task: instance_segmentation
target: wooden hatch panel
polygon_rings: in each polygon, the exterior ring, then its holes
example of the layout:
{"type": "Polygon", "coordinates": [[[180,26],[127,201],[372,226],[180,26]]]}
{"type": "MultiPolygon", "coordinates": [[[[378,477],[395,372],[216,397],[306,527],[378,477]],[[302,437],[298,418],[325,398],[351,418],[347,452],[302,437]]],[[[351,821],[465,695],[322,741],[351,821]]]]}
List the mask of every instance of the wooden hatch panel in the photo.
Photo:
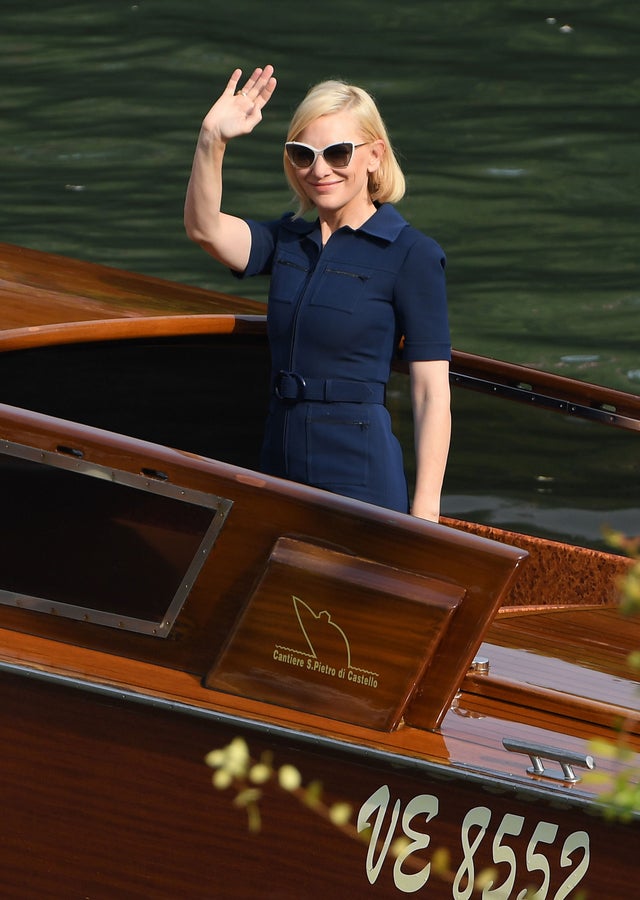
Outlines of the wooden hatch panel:
{"type": "MultiPolygon", "coordinates": [[[[388,731],[397,726],[414,691],[432,662],[442,637],[467,593],[462,587],[298,540],[280,538],[273,548],[260,579],[223,653],[205,679],[206,686],[388,731]]],[[[459,683],[465,671],[454,665],[449,672],[450,681],[459,683]]],[[[451,692],[448,685],[438,704],[444,710],[451,692]]]]}

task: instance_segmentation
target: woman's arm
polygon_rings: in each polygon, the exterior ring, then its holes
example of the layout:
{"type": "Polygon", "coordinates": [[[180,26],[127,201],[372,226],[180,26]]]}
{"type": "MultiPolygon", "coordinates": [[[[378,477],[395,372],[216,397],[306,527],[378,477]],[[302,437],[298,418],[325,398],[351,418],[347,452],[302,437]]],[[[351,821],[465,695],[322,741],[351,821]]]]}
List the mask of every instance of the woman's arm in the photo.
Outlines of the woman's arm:
{"type": "Polygon", "coordinates": [[[415,516],[437,522],[440,514],[440,498],[449,448],[451,427],[449,371],[449,362],[444,360],[410,362],[411,387],[414,423],[414,435],[416,459],[416,484],[411,512],[415,516]]]}
{"type": "Polygon", "coordinates": [[[262,118],[262,109],[272,96],[276,86],[272,65],[255,69],[240,92],[237,87],[242,74],[240,68],[234,71],[223,93],[204,118],[198,139],[185,201],[184,222],[187,236],[224,265],[241,272],[248,263],[252,236],[245,220],[221,212],[223,159],[228,141],[238,136],[250,133],[262,118]]]}

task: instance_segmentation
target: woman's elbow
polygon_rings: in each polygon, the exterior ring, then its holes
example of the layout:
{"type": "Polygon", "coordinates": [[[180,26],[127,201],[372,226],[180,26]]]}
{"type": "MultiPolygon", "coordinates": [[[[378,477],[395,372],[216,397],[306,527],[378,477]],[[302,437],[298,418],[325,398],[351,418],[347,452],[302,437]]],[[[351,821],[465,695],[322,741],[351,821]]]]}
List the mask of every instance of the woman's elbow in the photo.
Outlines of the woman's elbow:
{"type": "Polygon", "coordinates": [[[214,245],[210,235],[209,235],[201,228],[186,220],[185,221],[184,225],[187,238],[209,254],[214,255],[214,245]]]}
{"type": "Polygon", "coordinates": [[[185,232],[189,240],[197,244],[201,245],[205,237],[202,230],[189,214],[186,210],[185,212],[183,220],[185,232]]]}

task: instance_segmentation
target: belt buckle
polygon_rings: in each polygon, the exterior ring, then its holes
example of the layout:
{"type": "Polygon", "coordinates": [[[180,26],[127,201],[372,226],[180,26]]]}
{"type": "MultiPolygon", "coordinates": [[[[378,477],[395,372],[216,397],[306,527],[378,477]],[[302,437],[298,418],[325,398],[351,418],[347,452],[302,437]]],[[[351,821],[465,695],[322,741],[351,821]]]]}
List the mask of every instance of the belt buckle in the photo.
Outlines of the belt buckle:
{"type": "Polygon", "coordinates": [[[275,380],[274,389],[275,396],[283,402],[295,403],[304,399],[304,393],[306,386],[305,380],[302,376],[295,372],[280,370],[277,375],[275,380]],[[293,397],[283,396],[281,389],[282,382],[285,378],[294,380],[296,387],[296,392],[293,397]]]}

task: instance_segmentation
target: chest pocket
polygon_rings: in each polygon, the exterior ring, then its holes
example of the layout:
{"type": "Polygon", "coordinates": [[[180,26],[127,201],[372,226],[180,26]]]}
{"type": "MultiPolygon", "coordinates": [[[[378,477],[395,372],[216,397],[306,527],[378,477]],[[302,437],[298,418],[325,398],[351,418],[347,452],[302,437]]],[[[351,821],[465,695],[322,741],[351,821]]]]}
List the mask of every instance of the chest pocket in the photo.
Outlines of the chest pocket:
{"type": "Polygon", "coordinates": [[[338,263],[334,264],[327,263],[316,286],[310,299],[310,305],[325,307],[350,313],[354,311],[359,301],[365,296],[366,290],[372,276],[371,270],[355,267],[351,265],[338,263]]]}
{"type": "Polygon", "coordinates": [[[309,269],[300,258],[291,258],[281,254],[275,259],[271,276],[269,299],[277,302],[291,304],[295,302],[308,277],[309,269]]]}

